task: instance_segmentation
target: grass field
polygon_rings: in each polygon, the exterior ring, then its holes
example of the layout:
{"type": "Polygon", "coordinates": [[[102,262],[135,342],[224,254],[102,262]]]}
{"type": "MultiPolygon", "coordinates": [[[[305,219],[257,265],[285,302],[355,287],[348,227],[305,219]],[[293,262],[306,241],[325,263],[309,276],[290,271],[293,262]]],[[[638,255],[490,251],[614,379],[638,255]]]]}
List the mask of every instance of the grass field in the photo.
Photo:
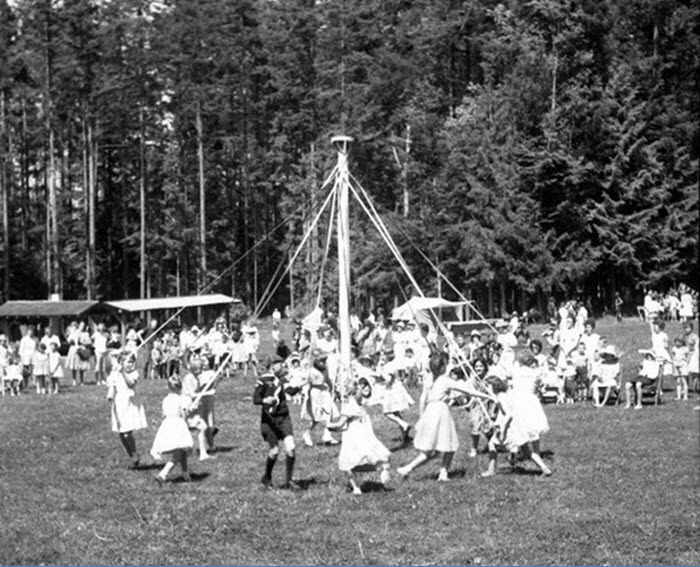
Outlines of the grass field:
{"type": "MultiPolygon", "coordinates": [[[[195,483],[171,482],[161,489],[154,480],[155,467],[130,472],[116,435],[110,432],[104,387],[65,388],[59,397],[40,397],[32,394],[0,400],[0,563],[66,564],[189,564],[193,563],[298,564],[356,563],[481,564],[496,563],[699,564],[699,411],[692,411],[698,400],[676,403],[670,390],[663,405],[636,411],[616,407],[546,406],[551,432],[542,440],[545,454],[555,473],[550,479],[537,476],[531,463],[515,474],[504,469],[494,479],[478,479],[478,466],[485,467],[485,455],[469,460],[464,449],[468,442],[466,415],[455,413],[463,444],[454,461],[452,483],[436,483],[437,463],[428,463],[404,483],[392,482],[392,490],[356,496],[347,493],[336,465],[337,447],[299,447],[296,476],[306,489],[299,492],[258,489],[265,451],[259,433],[259,409],[251,405],[252,379],[234,378],[219,385],[217,399],[220,449],[215,460],[193,464],[195,483]]],[[[621,324],[603,323],[598,330],[628,354],[627,372],[637,361],[636,349],[648,346],[648,328],[630,319],[621,324]]],[[[163,382],[144,382],[138,388],[152,426],[136,434],[142,454],[147,454],[160,419],[160,402],[166,391],[163,382]]],[[[390,448],[398,445],[396,428],[373,410],[375,430],[390,448]]],[[[393,467],[410,460],[415,452],[410,448],[394,451],[393,467]]],[[[297,434],[301,434],[297,406],[293,406],[297,434]]],[[[281,482],[283,462],[277,464],[275,482],[281,482]]],[[[668,330],[671,337],[680,331],[676,324],[668,330]]]]}

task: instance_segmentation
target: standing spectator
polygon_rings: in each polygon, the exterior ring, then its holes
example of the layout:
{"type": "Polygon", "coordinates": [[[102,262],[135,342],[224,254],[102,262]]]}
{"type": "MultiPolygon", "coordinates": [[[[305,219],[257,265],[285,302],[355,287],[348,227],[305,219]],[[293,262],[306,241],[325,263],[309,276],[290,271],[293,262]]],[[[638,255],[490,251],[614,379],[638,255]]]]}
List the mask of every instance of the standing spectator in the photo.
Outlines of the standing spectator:
{"type": "Polygon", "coordinates": [[[98,323],[92,336],[92,342],[94,347],[95,363],[95,380],[97,384],[106,384],[106,373],[105,368],[106,362],[108,338],[103,323],[98,323]]]}
{"type": "Polygon", "coordinates": [[[45,345],[40,343],[34,353],[32,359],[32,372],[37,394],[47,394],[47,379],[49,372],[49,360],[45,345]]]}
{"type": "Polygon", "coordinates": [[[55,343],[51,343],[48,356],[50,383],[50,393],[55,394],[59,394],[59,385],[60,381],[64,376],[62,358],[55,343]]]}
{"type": "Polygon", "coordinates": [[[32,374],[32,359],[37,347],[33,329],[30,325],[27,329],[19,344],[19,352],[20,362],[22,369],[22,389],[26,388],[28,383],[28,379],[32,374]]]}
{"type": "Polygon", "coordinates": [[[273,322],[279,324],[281,321],[282,316],[281,313],[278,308],[275,308],[272,314],[272,318],[273,322]]]}
{"type": "Polygon", "coordinates": [[[619,292],[615,292],[614,305],[615,316],[618,323],[622,321],[622,307],[624,302],[619,292]]]}
{"type": "Polygon", "coordinates": [[[56,344],[57,348],[60,348],[60,339],[57,335],[53,333],[52,329],[48,326],[44,328],[44,334],[41,339],[40,343],[45,345],[47,354],[50,350],[51,343],[56,344]]]}
{"type": "MultiPolygon", "coordinates": [[[[0,380],[1,380],[9,363],[10,349],[8,345],[7,336],[4,334],[0,334],[0,380]]],[[[4,388],[2,393],[4,394],[4,388]]]]}
{"type": "Polygon", "coordinates": [[[679,317],[679,311],[681,304],[678,296],[675,290],[669,290],[669,291],[664,299],[664,307],[666,315],[668,320],[672,320],[677,321],[679,317]]]}
{"type": "Polygon", "coordinates": [[[693,319],[695,312],[695,301],[690,289],[685,284],[681,284],[680,308],[679,313],[680,317],[683,322],[687,322],[693,319]]]}
{"type": "Polygon", "coordinates": [[[689,352],[689,356],[687,365],[688,381],[690,391],[700,392],[700,340],[697,333],[693,332],[693,322],[689,321],[684,324],[684,340],[689,352]]]}
{"type": "Polygon", "coordinates": [[[557,310],[556,303],[553,297],[550,297],[548,301],[547,308],[547,318],[549,321],[556,320],[557,316],[557,310]]]}

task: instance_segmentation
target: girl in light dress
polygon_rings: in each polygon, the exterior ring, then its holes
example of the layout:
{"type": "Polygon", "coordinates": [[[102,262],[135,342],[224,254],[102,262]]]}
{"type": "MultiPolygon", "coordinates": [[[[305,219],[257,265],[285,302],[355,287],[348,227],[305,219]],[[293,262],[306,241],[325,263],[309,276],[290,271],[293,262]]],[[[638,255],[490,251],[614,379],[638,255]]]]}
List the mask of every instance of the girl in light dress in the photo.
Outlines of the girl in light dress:
{"type": "Polygon", "coordinates": [[[329,445],[335,445],[339,443],[332,435],[327,425],[338,414],[338,410],[333,400],[330,384],[326,374],[326,359],[324,354],[317,351],[312,366],[305,374],[305,382],[302,391],[301,419],[311,423],[303,435],[304,444],[310,448],[314,445],[312,433],[317,424],[323,425],[322,443],[329,445]]]}
{"type": "Polygon", "coordinates": [[[50,383],[49,387],[52,394],[59,394],[59,386],[60,380],[64,377],[63,362],[62,358],[58,350],[58,346],[55,342],[51,342],[49,347],[50,351],[48,357],[50,383]]]}
{"type": "Polygon", "coordinates": [[[401,428],[403,445],[408,444],[411,425],[403,419],[402,413],[410,408],[414,401],[406,389],[401,378],[402,371],[400,362],[395,358],[393,349],[387,348],[384,353],[384,362],[379,367],[381,378],[378,389],[384,416],[401,428]]]}
{"type": "Polygon", "coordinates": [[[665,329],[665,322],[655,318],[651,323],[651,334],[652,350],[656,358],[661,364],[661,372],[663,377],[673,376],[673,368],[672,359],[669,350],[669,339],[665,329]]]}
{"type": "Polygon", "coordinates": [[[131,460],[131,468],[138,467],[140,460],[133,432],[147,427],[147,423],[144,408],[135,398],[136,394],[135,387],[139,378],[136,368],[136,357],[131,353],[123,353],[112,364],[112,368],[107,379],[107,398],[110,404],[111,422],[112,431],[118,434],[121,442],[127,454],[131,460]]]}
{"type": "Polygon", "coordinates": [[[156,477],[156,481],[160,484],[165,482],[169,473],[178,462],[180,465],[184,482],[190,482],[190,476],[188,470],[187,459],[193,448],[193,442],[186,419],[190,402],[189,398],[181,394],[182,384],[178,376],[173,374],[168,380],[168,387],[170,391],[162,401],[162,411],[163,419],[154,439],[150,455],[157,460],[164,460],[165,464],[156,477]]]}
{"type": "Polygon", "coordinates": [[[49,371],[49,360],[45,344],[40,343],[37,348],[32,357],[32,372],[37,394],[47,394],[47,382],[49,371]]]}
{"type": "Polygon", "coordinates": [[[520,354],[518,363],[514,369],[512,388],[508,389],[507,384],[498,378],[491,380],[493,391],[497,398],[498,413],[495,420],[494,434],[489,442],[489,462],[487,470],[481,474],[484,477],[494,476],[496,469],[497,445],[503,445],[514,456],[522,449],[535,463],[546,477],[553,474],[541,458],[539,443],[541,435],[549,431],[548,421],[536,393],[538,377],[537,361],[530,351],[524,351],[520,354]]]}
{"type": "Polygon", "coordinates": [[[689,321],[684,323],[684,339],[689,351],[689,356],[687,366],[688,379],[689,389],[697,393],[700,392],[700,340],[697,333],[694,332],[693,323],[689,321]]]}
{"type": "Polygon", "coordinates": [[[557,366],[561,376],[565,377],[568,372],[570,372],[568,362],[571,356],[577,348],[580,342],[581,332],[576,329],[573,316],[569,315],[563,320],[563,325],[559,332],[558,341],[559,350],[558,355],[558,362],[557,366]]]}
{"type": "Polygon", "coordinates": [[[230,348],[232,353],[231,356],[231,363],[235,371],[241,371],[246,363],[248,358],[243,335],[239,329],[232,330],[230,348]]]}
{"type": "MultiPolygon", "coordinates": [[[[478,448],[481,437],[490,421],[487,411],[488,411],[485,405],[475,399],[470,401],[469,407],[469,415],[472,446],[467,455],[471,458],[477,457],[478,448]]],[[[473,361],[472,366],[474,374],[470,379],[471,384],[476,387],[477,382],[482,384],[487,375],[488,367],[486,363],[483,359],[479,358],[473,361]]]]}
{"type": "MultiPolygon", "coordinates": [[[[19,355],[14,351],[10,351],[8,355],[8,363],[5,369],[5,375],[1,378],[5,384],[9,384],[10,392],[11,396],[20,396],[20,385],[22,381],[22,369],[19,355]]],[[[5,387],[3,383],[3,393],[5,387]]]]}
{"type": "Polygon", "coordinates": [[[436,353],[431,356],[430,367],[435,379],[429,395],[426,408],[417,423],[414,441],[414,446],[419,452],[418,456],[412,461],[406,465],[397,469],[397,473],[403,478],[407,477],[414,469],[429,460],[436,452],[441,453],[442,461],[438,481],[444,482],[449,480],[448,470],[455,452],[459,448],[459,443],[456,429],[448,404],[451,393],[458,392],[474,397],[489,400],[491,396],[476,391],[465,381],[454,380],[446,372],[448,359],[446,353],[436,353]]]}
{"type": "Polygon", "coordinates": [[[357,382],[353,382],[349,387],[347,394],[347,399],[342,406],[340,418],[328,426],[335,430],[342,430],[342,440],[338,459],[339,469],[347,474],[353,494],[363,494],[357,480],[357,475],[363,467],[381,467],[380,481],[383,486],[390,480],[390,452],[374,433],[371,420],[369,415],[364,407],[364,403],[372,394],[372,390],[368,380],[361,377],[357,382]]]}
{"type": "Polygon", "coordinates": [[[681,337],[677,337],[674,341],[674,345],[672,348],[672,359],[676,381],[676,400],[688,400],[688,364],[690,352],[685,342],[681,337]]]}

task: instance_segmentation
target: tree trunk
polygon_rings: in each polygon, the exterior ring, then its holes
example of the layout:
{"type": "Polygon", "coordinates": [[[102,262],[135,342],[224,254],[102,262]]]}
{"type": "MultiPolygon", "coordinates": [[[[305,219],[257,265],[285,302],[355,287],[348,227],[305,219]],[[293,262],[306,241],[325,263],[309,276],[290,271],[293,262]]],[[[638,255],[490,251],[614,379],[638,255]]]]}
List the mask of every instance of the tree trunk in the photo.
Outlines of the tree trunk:
{"type": "Polygon", "coordinates": [[[206,284],[207,265],[206,254],[206,206],[205,189],[204,166],[203,139],[203,130],[201,112],[201,106],[198,100],[196,107],[196,121],[197,143],[198,165],[199,193],[199,207],[200,211],[199,228],[200,266],[201,271],[200,276],[199,288],[202,289],[206,284]]]}
{"type": "Polygon", "coordinates": [[[506,283],[502,278],[499,282],[500,306],[500,312],[499,316],[502,318],[505,318],[507,310],[506,301],[506,283]]]}
{"type": "Polygon", "coordinates": [[[139,275],[140,287],[139,298],[146,298],[147,285],[146,268],[146,174],[145,139],[144,112],[142,106],[139,110],[139,200],[140,222],[140,268],[139,275]]]}
{"type": "Polygon", "coordinates": [[[487,286],[488,308],[488,317],[493,319],[494,315],[494,303],[493,282],[489,281],[487,286]]]}
{"type": "Polygon", "coordinates": [[[48,173],[47,171],[48,193],[48,205],[49,209],[48,213],[49,225],[49,247],[50,251],[49,256],[50,261],[51,285],[49,291],[61,297],[60,265],[59,250],[58,208],[55,179],[56,175],[55,164],[55,158],[54,135],[53,129],[49,124],[48,173]]]}
{"type": "Polygon", "coordinates": [[[10,280],[10,252],[9,229],[9,216],[8,212],[9,202],[9,193],[10,189],[7,172],[7,164],[11,162],[12,150],[11,152],[12,145],[7,124],[6,107],[6,94],[3,90],[0,102],[0,147],[2,151],[0,158],[0,194],[2,210],[3,266],[3,301],[9,300],[10,280]]]}
{"type": "Polygon", "coordinates": [[[23,96],[21,100],[22,118],[22,145],[21,174],[22,204],[20,208],[20,244],[22,252],[25,254],[28,248],[27,233],[27,217],[29,214],[30,203],[29,190],[29,174],[27,134],[28,131],[27,126],[26,102],[23,96]]]}
{"type": "Polygon", "coordinates": [[[95,295],[95,254],[95,165],[96,157],[94,154],[94,148],[92,127],[87,121],[87,116],[84,116],[83,121],[84,142],[83,155],[83,163],[84,167],[83,176],[83,181],[87,197],[86,201],[87,233],[86,276],[87,299],[94,299],[95,295]]]}

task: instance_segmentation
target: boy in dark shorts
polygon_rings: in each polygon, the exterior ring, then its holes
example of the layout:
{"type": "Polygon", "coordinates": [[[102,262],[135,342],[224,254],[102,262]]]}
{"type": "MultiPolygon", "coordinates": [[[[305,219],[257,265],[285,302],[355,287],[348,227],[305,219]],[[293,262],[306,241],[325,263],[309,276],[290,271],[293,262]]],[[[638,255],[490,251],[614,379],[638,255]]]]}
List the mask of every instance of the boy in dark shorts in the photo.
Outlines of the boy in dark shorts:
{"type": "Polygon", "coordinates": [[[283,442],[286,458],[286,479],[282,487],[288,489],[299,489],[298,485],[292,480],[295,457],[295,447],[291,420],[286,398],[287,392],[291,395],[297,394],[300,388],[289,386],[285,380],[286,369],[281,361],[275,360],[266,365],[268,370],[258,378],[253,396],[253,404],[262,406],[261,417],[261,433],[269,447],[265,467],[265,472],[261,480],[265,488],[271,487],[272,473],[279,451],[278,443],[283,442]]]}

